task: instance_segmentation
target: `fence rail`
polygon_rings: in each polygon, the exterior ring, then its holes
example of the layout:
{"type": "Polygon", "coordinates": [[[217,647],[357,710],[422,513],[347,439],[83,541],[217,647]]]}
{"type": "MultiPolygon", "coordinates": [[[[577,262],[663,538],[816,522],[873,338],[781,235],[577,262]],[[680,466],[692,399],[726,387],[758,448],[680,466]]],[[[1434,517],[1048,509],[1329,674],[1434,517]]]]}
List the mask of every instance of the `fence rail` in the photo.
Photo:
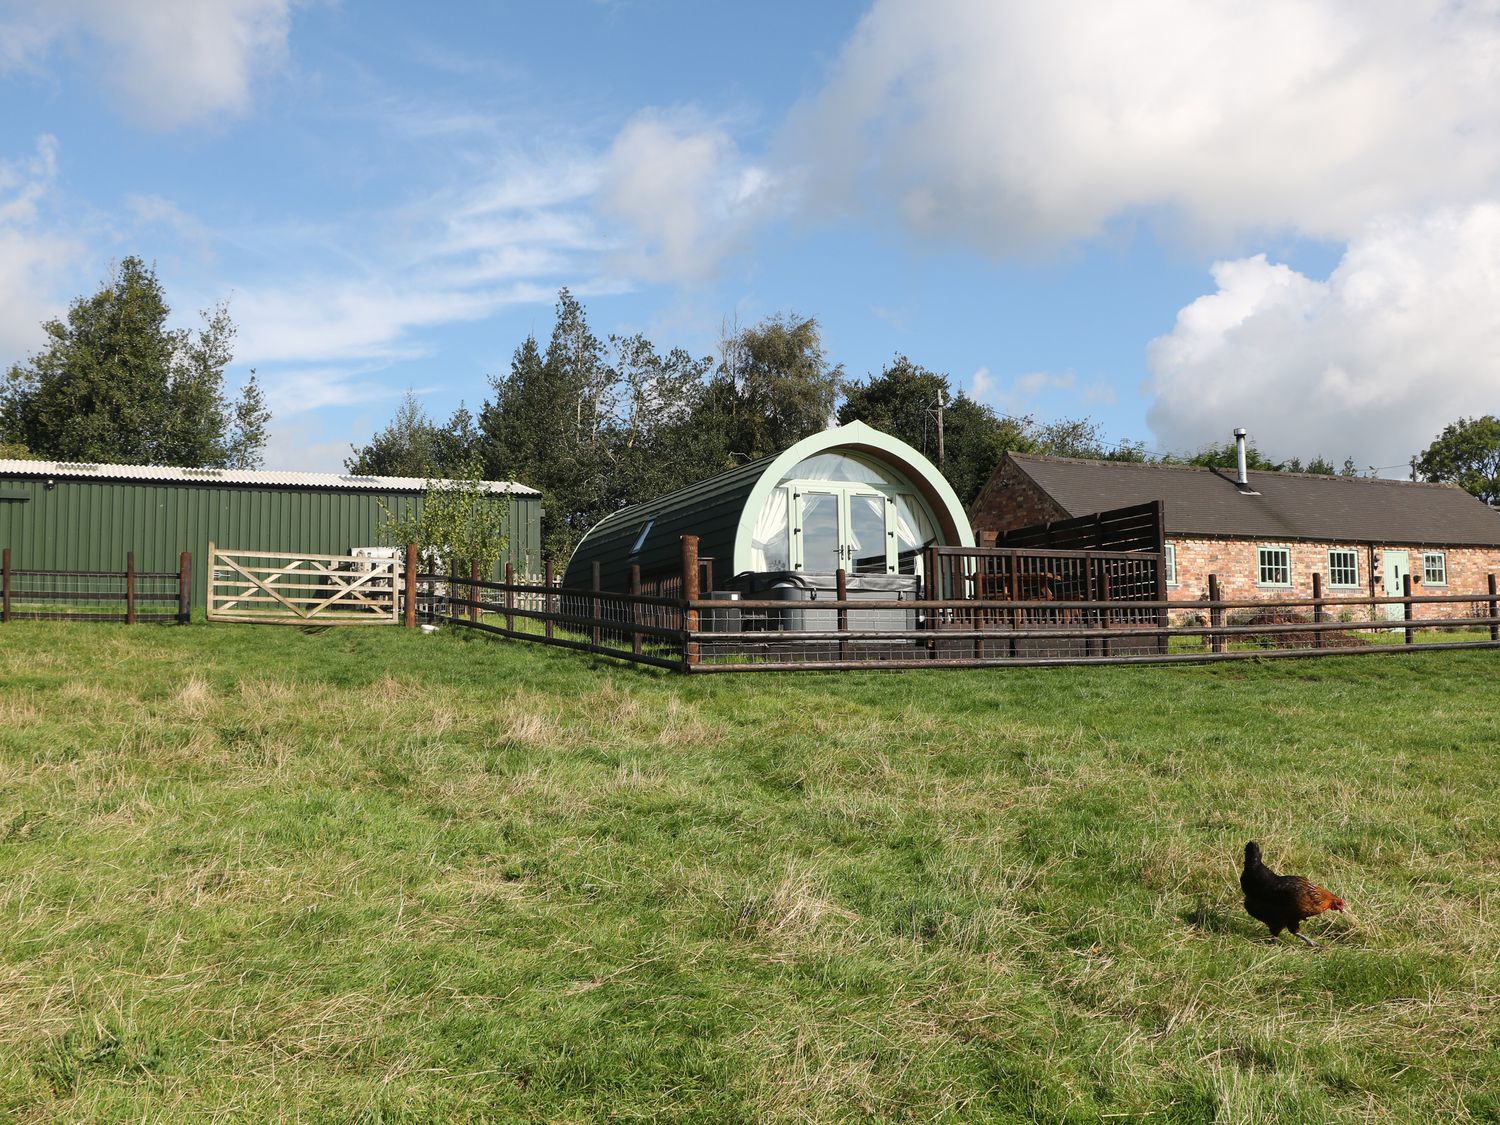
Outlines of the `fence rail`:
{"type": "Polygon", "coordinates": [[[85,622],[160,623],[188,623],[191,585],[191,553],[180,554],[178,571],[137,571],[133,552],[126,553],[124,570],[60,570],[13,567],[11,548],[0,549],[0,624],[19,619],[85,622]]]}
{"type": "Polygon", "coordinates": [[[631,576],[632,592],[580,589],[557,587],[550,569],[541,581],[488,582],[471,575],[420,574],[420,582],[448,587],[426,617],[494,634],[626,659],[696,674],[800,669],[945,668],[1073,664],[1161,663],[1442,649],[1500,647],[1500,599],[1493,574],[1486,590],[1468,594],[1412,595],[1341,598],[1285,597],[1272,601],[1221,599],[1173,602],[1157,595],[1160,557],[1150,552],[1075,552],[954,549],[939,556],[926,590],[949,597],[850,598],[843,574],[837,575],[839,597],[791,601],[767,597],[726,600],[700,596],[704,571],[690,536],[684,538],[682,569],[669,595],[643,594],[639,574],[631,576]],[[1422,610],[1448,611],[1465,606],[1465,616],[1424,616],[1422,610]],[[975,596],[996,589],[1009,596],[975,596]]]}

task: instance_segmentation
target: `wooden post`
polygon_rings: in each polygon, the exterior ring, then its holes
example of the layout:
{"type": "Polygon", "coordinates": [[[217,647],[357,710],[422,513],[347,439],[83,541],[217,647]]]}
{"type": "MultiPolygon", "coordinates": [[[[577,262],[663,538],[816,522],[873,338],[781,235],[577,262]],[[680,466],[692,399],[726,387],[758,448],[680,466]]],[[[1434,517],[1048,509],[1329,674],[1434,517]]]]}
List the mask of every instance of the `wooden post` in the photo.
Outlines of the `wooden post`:
{"type": "Polygon", "coordinates": [[[847,634],[849,627],[849,611],[845,603],[848,597],[847,578],[846,570],[841,567],[836,570],[836,599],[840,603],[837,612],[837,627],[840,633],[839,648],[840,660],[847,661],[850,655],[850,646],[847,634]]]}
{"type": "MultiPolygon", "coordinates": [[[[1014,602],[1019,601],[1021,588],[1020,575],[1020,553],[1013,548],[1009,553],[1009,572],[1006,586],[1007,598],[1014,602]]],[[[1023,612],[1018,606],[1010,611],[1012,632],[1018,632],[1023,627],[1023,612]]],[[[1018,640],[1012,635],[1009,645],[1010,656],[1015,659],[1019,654],[1018,640]]],[[[1050,526],[1047,535],[1050,541],[1050,526]]]]}
{"type": "Polygon", "coordinates": [[[133,552],[127,552],[125,581],[126,624],[136,624],[135,571],[134,556],[133,552]]]}
{"type": "Polygon", "coordinates": [[[702,585],[700,589],[704,592],[709,592],[715,590],[714,559],[710,557],[701,560],[702,585]]]}
{"type": "Polygon", "coordinates": [[[1156,582],[1155,599],[1164,604],[1157,612],[1157,624],[1163,631],[1158,638],[1158,652],[1165,655],[1169,648],[1169,637],[1166,631],[1170,624],[1169,611],[1165,604],[1169,597],[1166,579],[1166,549],[1164,504],[1161,500],[1152,501],[1153,517],[1157,531],[1157,539],[1156,582]]]}
{"type": "MultiPolygon", "coordinates": [[[[1208,578],[1210,609],[1210,625],[1212,629],[1221,628],[1224,624],[1224,610],[1220,604],[1221,600],[1219,583],[1216,574],[1211,573],[1208,578]]],[[[1225,640],[1221,634],[1215,632],[1210,634],[1210,648],[1213,653],[1221,653],[1225,651],[1225,640]]]]}
{"type": "Polygon", "coordinates": [[[1101,640],[1101,656],[1108,657],[1112,655],[1111,643],[1107,634],[1112,622],[1111,617],[1113,611],[1109,608],[1111,600],[1111,590],[1110,577],[1108,571],[1103,571],[1100,575],[1100,593],[1104,606],[1101,615],[1101,629],[1104,634],[1101,640]]]}
{"type": "Polygon", "coordinates": [[[545,616],[544,621],[544,634],[547,639],[552,639],[554,635],[553,606],[553,595],[554,565],[550,558],[546,563],[544,569],[544,585],[545,591],[542,604],[545,616]]]}
{"type": "Polygon", "coordinates": [[[1414,607],[1410,599],[1412,595],[1412,582],[1410,573],[1403,575],[1403,597],[1408,599],[1404,604],[1404,618],[1407,623],[1404,632],[1404,643],[1409,645],[1413,643],[1414,630],[1410,624],[1414,616],[1414,607]]]}
{"type": "Polygon", "coordinates": [[[1500,599],[1497,599],[1497,576],[1492,571],[1488,576],[1488,591],[1489,595],[1488,608],[1488,615],[1492,620],[1490,627],[1490,637],[1493,642],[1500,642],[1500,624],[1494,621],[1497,616],[1497,606],[1500,606],[1500,599]]]}
{"type": "MultiPolygon", "coordinates": [[[[641,655],[643,651],[643,641],[642,634],[635,628],[643,611],[643,607],[632,602],[630,614],[632,626],[632,650],[635,655],[641,655]]],[[[642,592],[641,570],[639,564],[631,564],[629,568],[629,593],[634,596],[640,596],[642,592]]]]}
{"type": "Polygon", "coordinates": [[[699,627],[699,613],[690,606],[700,596],[698,559],[699,537],[694,535],[683,535],[681,539],[681,572],[683,607],[683,626],[686,636],[684,647],[684,661],[690,667],[698,664],[701,658],[701,647],[693,638],[699,627]]]}
{"type": "Polygon", "coordinates": [[[178,624],[185,625],[190,624],[190,605],[192,581],[191,558],[190,552],[184,551],[180,553],[179,562],[178,624]]]}
{"type": "Polygon", "coordinates": [[[470,601],[474,603],[470,608],[470,616],[472,621],[478,623],[481,618],[481,607],[479,603],[482,597],[482,592],[478,584],[480,580],[480,571],[478,562],[470,561],[470,601]]]}
{"type": "Polygon", "coordinates": [[[1320,649],[1325,647],[1325,635],[1323,631],[1316,627],[1325,622],[1326,618],[1323,602],[1322,581],[1321,574],[1315,572],[1312,576],[1313,610],[1313,620],[1315,627],[1313,635],[1313,646],[1320,649]]]}
{"type": "Polygon", "coordinates": [[[414,629],[417,625],[417,579],[419,552],[416,543],[408,543],[405,548],[404,563],[404,627],[414,629]]]}
{"type": "Polygon", "coordinates": [[[505,592],[506,622],[507,630],[515,631],[514,612],[515,602],[513,562],[507,561],[504,570],[504,580],[507,588],[505,592]]]}
{"type": "MultiPolygon", "coordinates": [[[[602,616],[602,599],[595,597],[590,600],[590,615],[593,619],[591,630],[591,641],[597,647],[602,646],[603,639],[601,622],[602,616]]],[[[601,563],[595,559],[591,564],[591,589],[597,593],[602,589],[601,574],[601,563]]]]}
{"type": "MultiPolygon", "coordinates": [[[[11,570],[11,549],[7,547],[0,551],[0,623],[8,623],[11,618],[12,577],[11,570]]],[[[1493,593],[1495,576],[1491,575],[1491,588],[1493,593]]],[[[1495,615],[1492,602],[1491,616],[1495,615]]]]}
{"type": "Polygon", "coordinates": [[[207,571],[205,576],[206,590],[206,614],[211,620],[215,604],[215,579],[217,562],[215,542],[210,540],[207,544],[207,571]]]}

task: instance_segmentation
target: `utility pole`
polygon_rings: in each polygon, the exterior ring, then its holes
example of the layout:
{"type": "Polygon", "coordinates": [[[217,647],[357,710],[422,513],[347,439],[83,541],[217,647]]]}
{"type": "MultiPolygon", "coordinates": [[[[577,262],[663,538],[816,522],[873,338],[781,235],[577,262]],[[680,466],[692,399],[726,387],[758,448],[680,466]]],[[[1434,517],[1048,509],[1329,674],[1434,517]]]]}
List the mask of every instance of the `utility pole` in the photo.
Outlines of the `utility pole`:
{"type": "Polygon", "coordinates": [[[938,390],[936,398],[936,425],[937,447],[937,466],[941,472],[944,468],[945,453],[944,434],[944,403],[945,395],[944,391],[938,390]]]}
{"type": "Polygon", "coordinates": [[[1410,460],[1411,481],[1415,482],[1418,480],[1417,463],[1417,459],[1415,455],[1413,455],[1410,460]]]}

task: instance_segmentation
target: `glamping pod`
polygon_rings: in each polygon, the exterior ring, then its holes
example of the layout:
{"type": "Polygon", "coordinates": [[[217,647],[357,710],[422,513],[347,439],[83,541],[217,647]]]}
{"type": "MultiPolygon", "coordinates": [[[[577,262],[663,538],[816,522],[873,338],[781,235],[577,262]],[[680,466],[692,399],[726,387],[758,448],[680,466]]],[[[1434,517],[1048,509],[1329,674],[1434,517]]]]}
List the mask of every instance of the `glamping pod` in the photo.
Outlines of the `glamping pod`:
{"type": "Polygon", "coordinates": [[[588,588],[594,562],[599,564],[602,589],[627,590],[630,566],[638,565],[645,580],[677,573],[682,535],[698,535],[700,558],[713,560],[716,587],[752,591],[785,580],[813,588],[832,587],[835,571],[844,568],[852,584],[863,579],[875,588],[874,576],[905,576],[913,591],[925,568],[925,546],[974,546],[973,532],[958,498],[936,467],[912,446],[857,421],[807,437],[775,457],[740,466],[720,475],[612,514],[593,527],[576,548],[564,576],[565,587],[588,588]]]}

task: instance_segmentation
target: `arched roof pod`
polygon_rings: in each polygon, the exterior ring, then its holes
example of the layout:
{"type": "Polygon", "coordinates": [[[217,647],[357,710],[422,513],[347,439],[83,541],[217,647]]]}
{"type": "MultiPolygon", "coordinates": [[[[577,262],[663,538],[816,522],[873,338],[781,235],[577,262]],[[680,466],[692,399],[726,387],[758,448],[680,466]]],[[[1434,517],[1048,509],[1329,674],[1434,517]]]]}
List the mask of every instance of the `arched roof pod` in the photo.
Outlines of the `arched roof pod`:
{"type": "Polygon", "coordinates": [[[954,491],[936,467],[914,447],[857,420],[807,437],[768,462],[744,501],[735,538],[735,573],[752,569],[751,542],[758,518],[774,491],[800,463],[822,453],[836,451],[863,454],[896,469],[919,491],[938,523],[939,537],[945,545],[973,547],[975,543],[970,523],[954,491]]]}
{"type": "MultiPolygon", "coordinates": [[[[680,535],[699,535],[701,555],[716,560],[716,580],[757,568],[752,557],[752,543],[757,524],[777,490],[804,462],[823,454],[844,454],[871,464],[878,473],[892,477],[923,500],[934,522],[937,541],[945,545],[974,546],[972,530],[958,498],[936,467],[914,448],[863,423],[855,422],[807,437],[779,455],[749,464],[609,515],[590,530],[575,550],[564,576],[564,584],[577,589],[590,585],[592,564],[598,561],[604,589],[625,589],[630,565],[638,565],[645,576],[671,572],[677,565],[680,535]]],[[[816,466],[803,467],[817,479],[816,466]]]]}

